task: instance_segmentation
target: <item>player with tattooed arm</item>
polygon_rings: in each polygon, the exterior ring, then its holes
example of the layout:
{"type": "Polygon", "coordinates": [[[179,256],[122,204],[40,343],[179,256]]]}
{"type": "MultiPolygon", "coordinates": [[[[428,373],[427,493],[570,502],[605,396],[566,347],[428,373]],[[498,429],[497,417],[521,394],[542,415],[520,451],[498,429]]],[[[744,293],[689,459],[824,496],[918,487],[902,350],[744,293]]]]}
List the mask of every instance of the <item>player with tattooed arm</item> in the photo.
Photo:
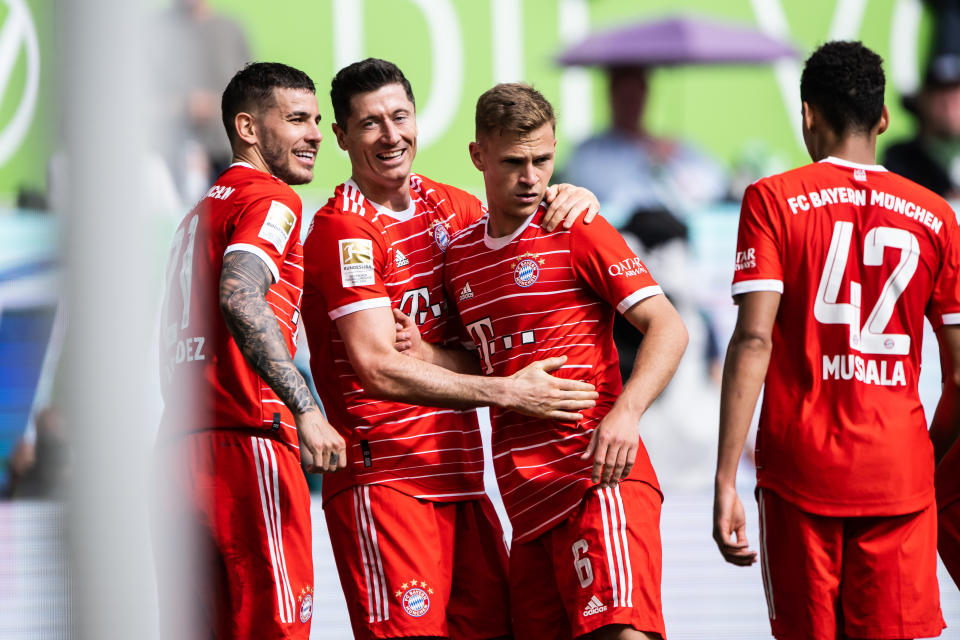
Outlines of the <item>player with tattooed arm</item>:
{"type": "Polygon", "coordinates": [[[160,446],[166,460],[174,461],[163,481],[175,484],[183,503],[165,506],[190,525],[201,560],[200,573],[184,583],[166,584],[160,595],[180,611],[162,619],[165,625],[184,624],[189,638],[308,638],[312,613],[313,568],[311,554],[310,497],[300,466],[302,456],[309,472],[334,471],[346,465],[345,443],[323,416],[292,360],[298,329],[303,280],[303,261],[300,240],[301,202],[290,186],[310,182],[321,137],[314,83],[305,73],[279,63],[254,63],[237,72],[222,95],[223,119],[233,150],[233,162],[177,228],[170,257],[161,331],[163,389],[166,402],[160,446]]]}

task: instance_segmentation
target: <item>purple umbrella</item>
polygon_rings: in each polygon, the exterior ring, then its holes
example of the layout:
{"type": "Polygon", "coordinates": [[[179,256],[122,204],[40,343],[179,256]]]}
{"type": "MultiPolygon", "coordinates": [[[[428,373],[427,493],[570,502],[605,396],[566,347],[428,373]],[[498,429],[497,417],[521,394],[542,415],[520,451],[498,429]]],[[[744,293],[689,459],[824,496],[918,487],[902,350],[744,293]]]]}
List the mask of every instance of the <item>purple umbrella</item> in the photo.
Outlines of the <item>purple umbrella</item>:
{"type": "Polygon", "coordinates": [[[581,65],[618,66],[623,65],[656,66],[691,64],[765,63],[782,58],[796,56],[796,50],[789,44],[770,37],[751,27],[692,16],[675,16],[658,20],[648,21],[597,33],[564,51],[556,60],[563,66],[581,65]]]}

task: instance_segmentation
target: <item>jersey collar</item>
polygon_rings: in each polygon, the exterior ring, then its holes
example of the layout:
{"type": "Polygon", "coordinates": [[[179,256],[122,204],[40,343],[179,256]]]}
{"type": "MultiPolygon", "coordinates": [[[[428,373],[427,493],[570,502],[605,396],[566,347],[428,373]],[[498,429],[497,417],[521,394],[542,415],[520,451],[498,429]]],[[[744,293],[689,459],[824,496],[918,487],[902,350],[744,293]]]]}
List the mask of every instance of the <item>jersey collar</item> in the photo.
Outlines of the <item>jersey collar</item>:
{"type": "Polygon", "coordinates": [[[501,237],[493,237],[489,235],[488,227],[489,221],[489,212],[484,223],[484,243],[487,248],[494,250],[502,249],[519,236],[525,230],[532,220],[544,207],[546,203],[542,202],[537,208],[512,234],[501,237]]]}
{"type": "Polygon", "coordinates": [[[832,156],[830,156],[819,161],[821,163],[829,163],[840,166],[856,169],[861,169],[865,170],[886,172],[888,170],[881,165],[870,165],[857,163],[832,156]]]}
{"type": "MultiPolygon", "coordinates": [[[[375,208],[379,214],[385,215],[399,221],[406,221],[411,219],[416,213],[416,207],[414,199],[412,197],[410,204],[404,211],[395,211],[385,206],[367,199],[375,208]]],[[[362,191],[354,180],[351,178],[346,181],[346,184],[355,188],[358,192],[362,193],[362,191]]]]}

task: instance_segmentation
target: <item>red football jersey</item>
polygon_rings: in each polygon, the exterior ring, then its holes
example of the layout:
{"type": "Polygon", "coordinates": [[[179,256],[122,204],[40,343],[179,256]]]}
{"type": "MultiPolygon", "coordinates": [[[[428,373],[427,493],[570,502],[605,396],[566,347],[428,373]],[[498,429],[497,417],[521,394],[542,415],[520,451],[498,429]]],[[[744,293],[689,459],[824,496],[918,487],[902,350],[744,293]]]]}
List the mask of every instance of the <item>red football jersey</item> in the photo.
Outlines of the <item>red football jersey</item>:
{"type": "Polygon", "coordinates": [[[921,510],[934,499],[932,449],[917,389],[924,313],[935,326],[960,323],[960,239],[955,215],[945,201],[923,188],[879,166],[865,166],[832,158],[758,181],[746,190],[741,213],[732,294],[778,290],[782,295],[772,338],[773,350],[765,384],[757,446],[758,485],[772,489],[804,510],[830,516],[894,515],[921,510]]]}
{"type": "MultiPolygon", "coordinates": [[[[591,485],[592,460],[581,460],[596,426],[611,408],[622,388],[612,330],[615,310],[623,313],[639,301],[662,292],[642,262],[631,252],[615,229],[599,216],[589,226],[578,221],[571,230],[544,231],[539,225],[545,209],[542,205],[532,218],[509,237],[493,238],[486,234],[486,215],[454,238],[446,253],[445,280],[449,299],[456,305],[461,323],[480,356],[485,374],[507,377],[534,361],[566,354],[568,362],[553,375],[583,380],[594,384],[600,396],[595,407],[581,412],[584,418],[578,425],[528,417],[492,407],[493,458],[499,486],[518,543],[533,539],[561,521],[573,511],[591,485]]],[[[660,489],[642,441],[629,480],[642,480],[660,489]]]]}
{"type": "Polygon", "coordinates": [[[438,501],[470,500],[484,494],[482,445],[475,411],[425,407],[378,399],[366,393],[351,363],[334,321],[358,310],[380,307],[396,307],[414,319],[425,341],[444,342],[448,325],[442,279],[443,255],[452,234],[482,214],[482,203],[466,192],[414,175],[411,179],[411,206],[406,212],[394,212],[366,200],[352,180],[337,187],[335,194],[316,215],[306,241],[304,324],[311,352],[311,369],[329,419],[348,442],[348,468],[326,477],[323,484],[324,499],[356,484],[382,484],[412,496],[438,501]]]}
{"type": "Polygon", "coordinates": [[[290,351],[294,354],[303,280],[302,251],[300,241],[301,199],[282,180],[240,162],[225,171],[191,212],[182,221],[175,234],[166,273],[166,290],[161,328],[161,377],[165,401],[164,428],[173,431],[247,427],[273,430],[288,444],[297,447],[297,432],[291,412],[247,362],[224,323],[219,303],[219,285],[224,255],[234,251],[247,251],[264,260],[274,278],[266,297],[290,351]]]}

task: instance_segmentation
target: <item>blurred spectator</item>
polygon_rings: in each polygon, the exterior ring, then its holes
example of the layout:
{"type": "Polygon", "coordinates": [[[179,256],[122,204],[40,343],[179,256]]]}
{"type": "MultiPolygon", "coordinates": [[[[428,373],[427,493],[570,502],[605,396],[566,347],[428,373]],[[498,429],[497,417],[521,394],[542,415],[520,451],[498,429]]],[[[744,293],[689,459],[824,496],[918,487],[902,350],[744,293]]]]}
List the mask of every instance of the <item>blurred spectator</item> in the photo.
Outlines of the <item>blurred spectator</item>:
{"type": "MultiPolygon", "coordinates": [[[[699,309],[701,292],[691,270],[686,219],[691,214],[725,198],[728,185],[726,173],[722,166],[687,142],[654,137],[643,123],[649,88],[649,69],[640,65],[608,68],[611,116],[611,128],[582,142],[573,152],[563,172],[563,180],[591,189],[601,202],[601,214],[620,230],[631,249],[644,261],[682,317],[690,336],[687,352],[700,357],[684,358],[671,383],[649,410],[650,424],[659,426],[643,432],[643,438],[658,467],[662,486],[691,488],[707,478],[715,456],[715,423],[702,418],[718,411],[718,386],[720,362],[717,340],[709,318],[699,309]]],[[[613,334],[622,362],[631,362],[643,335],[618,316],[613,334]]]]}
{"type": "Polygon", "coordinates": [[[161,101],[162,117],[169,133],[163,142],[164,150],[185,201],[191,202],[202,196],[214,178],[230,165],[231,152],[221,118],[220,95],[234,73],[250,60],[250,52],[246,35],[239,23],[214,11],[206,0],[173,0],[173,6],[164,15],[160,25],[161,46],[154,48],[157,56],[155,64],[161,101]]]}
{"type": "Polygon", "coordinates": [[[70,466],[67,436],[63,416],[57,408],[49,407],[38,412],[35,417],[35,433],[26,433],[15,448],[9,464],[10,470],[10,481],[7,488],[6,497],[17,499],[44,499],[60,497],[65,487],[65,480],[70,472],[70,466]]]}
{"type": "Polygon", "coordinates": [[[621,227],[632,213],[640,209],[647,210],[665,209],[679,217],[726,196],[726,174],[719,164],[686,142],[651,136],[644,123],[644,112],[648,98],[649,69],[638,66],[622,66],[608,69],[612,128],[581,143],[572,154],[563,172],[563,180],[588,188],[596,194],[601,203],[604,215],[614,226],[621,227]]]}
{"type": "Polygon", "coordinates": [[[887,149],[883,164],[890,170],[918,183],[947,199],[960,199],[960,0],[936,0],[930,3],[934,12],[935,33],[933,49],[921,89],[917,95],[906,97],[903,104],[917,116],[919,131],[914,139],[893,144],[887,149]]]}

